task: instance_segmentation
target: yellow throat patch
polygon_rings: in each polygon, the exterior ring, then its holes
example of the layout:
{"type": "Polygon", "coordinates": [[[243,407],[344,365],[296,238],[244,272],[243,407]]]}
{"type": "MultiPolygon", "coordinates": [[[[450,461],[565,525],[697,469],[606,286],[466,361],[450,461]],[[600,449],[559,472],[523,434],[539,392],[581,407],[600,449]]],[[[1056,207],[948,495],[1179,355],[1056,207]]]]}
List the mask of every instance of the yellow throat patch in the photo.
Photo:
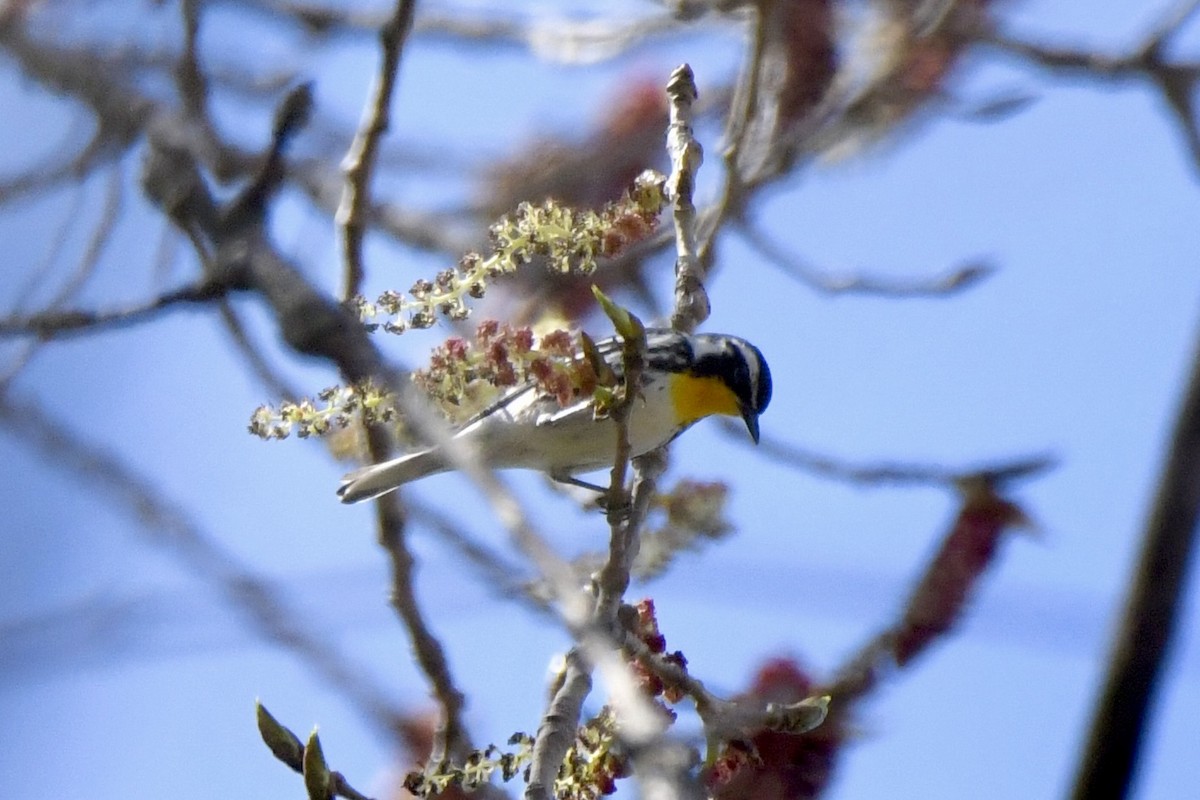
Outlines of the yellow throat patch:
{"type": "Polygon", "coordinates": [[[669,391],[674,412],[680,424],[689,424],[709,415],[716,414],[739,416],[741,412],[736,396],[721,379],[709,376],[700,377],[684,374],[675,374],[670,377],[669,391]]]}

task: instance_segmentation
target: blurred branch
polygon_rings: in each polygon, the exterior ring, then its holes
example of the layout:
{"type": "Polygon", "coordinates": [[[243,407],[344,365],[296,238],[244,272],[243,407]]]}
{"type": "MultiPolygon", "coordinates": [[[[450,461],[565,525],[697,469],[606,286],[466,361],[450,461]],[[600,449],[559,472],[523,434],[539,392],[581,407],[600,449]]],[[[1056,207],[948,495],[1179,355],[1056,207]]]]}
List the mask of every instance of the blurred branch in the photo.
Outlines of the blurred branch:
{"type": "Polygon", "coordinates": [[[184,45],[173,69],[178,93],[185,113],[195,122],[207,125],[208,115],[207,110],[209,91],[209,82],[206,73],[201,69],[197,44],[199,36],[202,5],[196,0],[181,0],[180,7],[184,30],[184,45]]]}
{"type": "MultiPolygon", "coordinates": [[[[415,582],[416,561],[408,547],[406,519],[395,492],[375,499],[373,505],[376,516],[377,539],[389,556],[392,570],[390,602],[408,633],[416,660],[431,684],[441,712],[429,759],[429,763],[440,763],[449,757],[464,757],[471,749],[471,742],[462,715],[466,699],[454,681],[444,649],[426,622],[417,598],[415,582]]],[[[380,432],[369,433],[369,438],[381,437],[380,432]]]]}
{"type": "MultiPolygon", "coordinates": [[[[107,195],[98,220],[74,272],[52,297],[42,314],[54,314],[60,306],[76,296],[96,270],[103,252],[112,238],[123,201],[123,177],[119,169],[115,169],[109,177],[107,195]]],[[[66,227],[76,222],[83,196],[81,186],[72,205],[72,214],[66,219],[42,265],[31,274],[30,280],[18,295],[15,308],[19,309],[34,292],[38,283],[46,277],[61,251],[67,236],[66,227]]],[[[27,341],[21,351],[0,375],[0,394],[6,391],[9,385],[31,361],[46,337],[39,336],[35,340],[27,341]]],[[[19,318],[14,313],[8,320],[0,318],[0,339],[6,335],[5,322],[19,318]]]]}
{"type": "MultiPolygon", "coordinates": [[[[106,244],[110,241],[118,212],[122,204],[122,177],[118,169],[110,177],[107,197],[101,216],[75,272],[57,292],[49,303],[46,309],[56,309],[76,295],[94,272],[106,244]]],[[[53,238],[48,252],[40,265],[32,270],[27,280],[17,293],[13,306],[14,312],[9,318],[17,316],[16,312],[28,303],[42,283],[48,282],[51,270],[60,257],[68,237],[68,229],[77,223],[84,201],[84,191],[81,185],[75,192],[66,217],[53,238]]],[[[44,340],[39,338],[27,341],[0,375],[0,394],[7,391],[8,387],[32,360],[44,340]]],[[[4,336],[0,319],[0,339],[4,336]]]]}
{"type": "Polygon", "coordinates": [[[524,800],[551,800],[554,796],[554,786],[565,757],[574,740],[584,701],[592,688],[591,671],[577,648],[571,648],[566,657],[566,664],[560,684],[552,696],[537,729],[527,784],[523,796],[524,800]]]}
{"type": "Polygon", "coordinates": [[[298,398],[305,395],[289,385],[262,354],[258,346],[251,339],[249,334],[233,306],[226,298],[222,298],[218,304],[218,309],[223,323],[230,336],[237,351],[241,353],[249,369],[273,397],[282,398],[298,398]]]}
{"type": "Polygon", "coordinates": [[[788,252],[761,227],[744,218],[739,220],[736,228],[746,242],[766,259],[786,274],[813,289],[831,295],[858,294],[891,298],[930,297],[950,296],[975,285],[993,274],[995,267],[982,261],[974,261],[937,276],[924,278],[896,278],[873,276],[860,273],[845,273],[838,275],[820,272],[792,253],[788,252]]]}
{"type": "Polygon", "coordinates": [[[240,563],[194,522],[179,504],[166,498],[160,489],[115,454],[89,442],[50,415],[36,401],[19,399],[10,391],[0,395],[0,422],[13,437],[35,450],[46,462],[69,473],[81,484],[88,485],[124,513],[136,519],[148,541],[168,551],[188,566],[191,572],[210,585],[264,639],[289,652],[323,678],[381,732],[395,741],[403,715],[382,689],[335,647],[304,626],[301,614],[290,607],[275,586],[240,563]]]}
{"type": "Polygon", "coordinates": [[[51,278],[53,271],[66,247],[71,229],[78,224],[86,202],[86,186],[77,184],[71,194],[71,198],[62,219],[48,239],[48,246],[45,254],[29,272],[16,291],[12,300],[10,315],[14,316],[31,304],[38,292],[51,278]]]}
{"type": "Polygon", "coordinates": [[[47,191],[59,185],[77,181],[93,167],[103,160],[99,156],[96,139],[93,139],[77,153],[72,153],[71,148],[65,147],[18,174],[0,179],[0,205],[11,203],[31,195],[47,191]]]}
{"type": "MultiPolygon", "coordinates": [[[[457,13],[431,8],[416,18],[413,28],[415,34],[432,40],[443,39],[455,43],[506,45],[527,50],[541,59],[570,64],[589,64],[613,59],[657,38],[694,30],[694,22],[689,28],[673,13],[646,14],[631,20],[625,17],[594,17],[590,19],[546,18],[536,15],[457,13]]],[[[272,19],[289,18],[313,36],[363,35],[377,31],[387,20],[387,11],[347,8],[339,4],[288,0],[236,0],[239,4],[267,15],[272,19]]]]}
{"type": "Polygon", "coordinates": [[[52,339],[78,334],[91,333],[97,330],[128,326],[157,318],[161,312],[185,304],[205,303],[222,297],[229,291],[229,287],[216,283],[202,282],[170,291],[150,300],[123,308],[102,310],[58,310],[50,309],[25,316],[0,318],[0,337],[33,336],[43,339],[52,339]]]}
{"type": "MultiPolygon", "coordinates": [[[[828,478],[866,487],[877,487],[889,485],[925,485],[954,487],[970,477],[982,477],[997,485],[1006,485],[1014,481],[1031,478],[1056,466],[1057,460],[1052,454],[1043,454],[963,468],[950,468],[936,465],[898,462],[866,464],[854,464],[764,435],[755,451],[781,464],[828,478]]],[[[744,430],[725,420],[721,420],[721,431],[738,441],[745,439],[744,430]]]]}
{"type": "MultiPolygon", "coordinates": [[[[402,206],[386,201],[372,200],[365,214],[371,227],[406,245],[421,250],[457,256],[472,249],[471,241],[447,229],[447,215],[402,206]]],[[[336,215],[343,191],[343,181],[337,171],[324,162],[316,159],[301,158],[292,160],[288,165],[289,177],[310,200],[315,207],[331,215],[336,215]]]]}
{"type": "Polygon", "coordinates": [[[381,61],[359,128],[342,164],[345,180],[343,192],[335,218],[340,233],[345,280],[341,298],[346,300],[360,294],[364,273],[362,246],[368,223],[367,215],[370,205],[370,186],[380,142],[390,125],[390,106],[402,51],[413,21],[415,0],[397,0],[393,13],[381,27],[379,33],[381,61]]]}
{"type": "Polygon", "coordinates": [[[408,497],[405,505],[412,522],[427,528],[458,552],[484,576],[489,584],[504,598],[521,602],[529,608],[543,614],[552,614],[553,610],[547,603],[544,592],[540,594],[530,590],[529,584],[520,580],[523,570],[520,566],[507,560],[497,552],[479,542],[455,521],[432,506],[424,503],[415,497],[408,497]]]}
{"type": "MultiPolygon", "coordinates": [[[[251,291],[261,296],[272,309],[282,337],[294,351],[332,361],[349,383],[372,378],[390,386],[396,379],[361,325],[276,251],[266,228],[268,208],[286,173],[283,150],[307,117],[311,103],[310,88],[302,86],[289,93],[277,111],[272,139],[260,167],[230,202],[218,205],[200,172],[200,163],[207,163],[219,178],[232,167],[245,168],[246,159],[215,141],[205,121],[190,120],[138,92],[129,81],[104,66],[82,60],[78,53],[31,40],[16,23],[0,27],[0,40],[37,81],[90,105],[108,147],[124,148],[145,131],[149,140],[143,172],[143,186],[150,199],[193,241],[206,277],[191,289],[185,289],[135,309],[71,319],[63,316],[35,321],[41,330],[55,331],[129,320],[205,293],[205,287],[251,291]]],[[[392,499],[393,510],[381,524],[380,539],[394,561],[396,605],[459,739],[461,698],[457,702],[440,645],[430,633],[417,610],[411,584],[412,559],[403,540],[403,519],[392,499]]],[[[390,455],[390,442],[382,435],[369,436],[372,457],[379,462],[390,455]]]]}
{"type": "Polygon", "coordinates": [[[1167,50],[1200,6],[1198,0],[1183,0],[1165,13],[1162,19],[1140,42],[1123,54],[1106,54],[1089,50],[1041,44],[997,32],[984,30],[977,33],[978,41],[1054,73],[1083,76],[1093,80],[1113,82],[1139,80],[1148,82],[1159,92],[1176,119],[1188,148],[1193,168],[1200,173],[1200,132],[1196,112],[1195,97],[1200,75],[1200,61],[1171,60],[1167,55],[1167,50]]]}
{"type": "Polygon", "coordinates": [[[1002,496],[999,482],[990,474],[965,476],[958,484],[962,497],[960,509],[937,551],[910,592],[897,619],[863,646],[838,669],[833,679],[818,690],[832,697],[831,708],[839,715],[848,714],[855,703],[871,695],[890,671],[908,667],[914,659],[946,636],[962,617],[978,583],[997,556],[1001,537],[1013,528],[1029,525],[1029,520],[1020,507],[1002,496]]]}
{"type": "MultiPolygon", "coordinates": [[[[370,379],[395,387],[401,384],[363,328],[343,307],[307,281],[299,269],[279,255],[271,244],[266,227],[267,211],[284,177],[284,149],[307,119],[311,108],[311,87],[303,85],[290,92],[276,112],[272,139],[260,170],[243,190],[223,207],[216,206],[192,157],[168,127],[155,127],[143,179],[148,195],[196,242],[207,270],[261,295],[272,308],[285,341],[298,352],[319,356],[337,365],[344,379],[354,383],[370,379]]],[[[455,754],[471,749],[462,718],[463,695],[455,686],[443,647],[426,623],[417,600],[414,582],[415,560],[407,546],[404,514],[394,494],[375,502],[378,540],[392,563],[392,603],[410,638],[417,661],[431,683],[443,711],[439,742],[455,754]]],[[[387,460],[393,448],[390,435],[373,427],[367,434],[369,456],[377,462],[387,460]]]]}
{"type": "Polygon", "coordinates": [[[1098,797],[1126,797],[1148,729],[1149,717],[1187,590],[1189,568],[1194,554],[1200,510],[1200,349],[1193,354],[1189,383],[1179,409],[1153,506],[1143,533],[1141,550],[1129,590],[1124,616],[1114,642],[1103,690],[1094,710],[1087,748],[1080,762],[1072,796],[1077,800],[1098,797]]]}
{"type": "Polygon", "coordinates": [[[113,238],[120,213],[124,203],[124,178],[118,165],[113,169],[108,177],[107,193],[103,202],[100,215],[86,245],[82,256],[74,272],[56,293],[48,305],[50,309],[56,308],[75,296],[95,273],[100,263],[101,257],[113,238]]]}

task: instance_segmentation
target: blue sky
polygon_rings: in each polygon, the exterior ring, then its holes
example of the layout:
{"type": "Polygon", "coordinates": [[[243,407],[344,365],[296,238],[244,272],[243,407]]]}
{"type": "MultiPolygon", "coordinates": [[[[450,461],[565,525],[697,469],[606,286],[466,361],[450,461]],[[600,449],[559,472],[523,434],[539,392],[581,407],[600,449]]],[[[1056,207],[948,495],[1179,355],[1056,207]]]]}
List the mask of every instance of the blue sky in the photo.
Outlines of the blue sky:
{"type": "MultiPolygon", "coordinates": [[[[1009,541],[958,633],[886,686],[860,717],[861,737],[846,754],[832,798],[1061,796],[1069,784],[1180,392],[1195,352],[1200,312],[1200,186],[1176,132],[1148,91],[1054,80],[999,59],[976,60],[954,85],[965,103],[1005,89],[1031,92],[1037,101],[1013,119],[986,125],[937,117],[883,148],[813,169],[761,199],[756,218],[790,248],[826,269],[923,276],[982,255],[1000,267],[991,279],[953,299],[903,301],[815,295],[765,263],[733,235],[722,241],[708,329],[740,334],[759,345],[772,365],[777,389],[763,432],[853,461],[900,460],[962,465],[1050,450],[1061,465],[1015,493],[1040,528],[1009,541]]],[[[229,608],[121,510],[5,431],[0,437],[0,503],[6,511],[0,606],[0,709],[9,725],[0,763],[15,796],[300,796],[300,780],[268,756],[252,724],[255,697],[300,732],[319,723],[328,758],[358,786],[379,792],[392,754],[347,703],[301,663],[247,634],[229,608]]],[[[387,568],[372,535],[370,509],[340,507],[332,493],[343,467],[313,443],[261,443],[244,433],[251,410],[271,398],[250,378],[213,317],[183,310],[152,325],[46,346],[15,385],[96,443],[120,451],[231,555],[280,584],[302,615],[406,707],[424,708],[427,692],[386,604],[387,568]]],[[[675,474],[732,476],[735,537],[681,563],[652,588],[667,640],[714,689],[735,692],[764,658],[792,653],[822,673],[889,619],[955,513],[955,499],[938,489],[852,488],[772,465],[705,422],[674,446],[675,474]]],[[[630,63],[590,71],[532,64],[514,50],[463,51],[417,38],[407,54],[394,124],[396,137],[480,157],[510,151],[539,132],[569,133],[592,119],[630,63]]],[[[471,702],[467,716],[481,743],[537,727],[547,662],[567,644],[563,633],[493,595],[436,537],[417,531],[422,596],[471,702]]],[[[1200,657],[1193,590],[1161,694],[1137,797],[1169,800],[1200,784],[1195,742],[1200,706],[1200,657]]],[[[106,194],[103,180],[88,182],[78,211],[67,194],[0,214],[8,275],[22,276],[45,255],[64,218],[80,219],[56,276],[66,275],[106,194]]],[[[1132,43],[1160,5],[1028,2],[1013,10],[1019,30],[1101,47],[1132,43]]],[[[82,303],[105,304],[142,297],[153,288],[158,226],[127,184],[127,217],[82,303]]],[[[71,133],[71,116],[0,64],[0,144],[10,171],[71,133]]],[[[366,42],[305,65],[325,109],[354,121],[374,58],[366,42]]],[[[666,75],[681,59],[693,62],[702,91],[725,80],[736,61],[736,41],[692,37],[634,55],[637,72],[666,75]]],[[[568,552],[603,542],[602,522],[547,496],[533,476],[511,476],[550,538],[568,552]]],[[[334,236],[296,205],[279,212],[278,240],[321,284],[338,284],[334,236]]],[[[372,283],[403,286],[436,267],[429,259],[375,244],[372,283]]],[[[459,478],[447,474],[414,489],[425,500],[453,510],[483,506],[459,478]]],[[[281,355],[294,382],[318,390],[334,380],[328,370],[281,355]]],[[[447,332],[439,329],[387,344],[412,364],[447,332]]],[[[237,302],[270,353],[282,353],[263,310],[251,299],[237,302]]],[[[463,517],[479,537],[502,548],[505,534],[483,514],[463,517]]],[[[396,188],[402,201],[454,190],[413,179],[396,188]]],[[[256,142],[264,121],[229,110],[227,123],[256,142]]],[[[8,309],[23,278],[0,281],[0,307],[8,309]]],[[[182,254],[166,286],[190,276],[193,264],[182,254]]],[[[263,41],[263,52],[282,52],[287,42],[263,41]]],[[[704,141],[715,165],[718,142],[704,141]]]]}

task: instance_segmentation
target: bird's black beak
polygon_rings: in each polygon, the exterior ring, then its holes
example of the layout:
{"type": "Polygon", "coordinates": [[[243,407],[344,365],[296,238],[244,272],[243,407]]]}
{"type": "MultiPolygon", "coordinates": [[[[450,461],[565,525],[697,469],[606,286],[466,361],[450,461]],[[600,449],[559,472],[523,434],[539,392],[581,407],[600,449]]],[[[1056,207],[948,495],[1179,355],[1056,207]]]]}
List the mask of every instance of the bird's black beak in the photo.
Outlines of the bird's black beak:
{"type": "Polygon", "coordinates": [[[742,411],[742,417],[747,427],[749,433],[756,446],[759,442],[760,434],[758,415],[756,412],[745,407],[742,411]]]}

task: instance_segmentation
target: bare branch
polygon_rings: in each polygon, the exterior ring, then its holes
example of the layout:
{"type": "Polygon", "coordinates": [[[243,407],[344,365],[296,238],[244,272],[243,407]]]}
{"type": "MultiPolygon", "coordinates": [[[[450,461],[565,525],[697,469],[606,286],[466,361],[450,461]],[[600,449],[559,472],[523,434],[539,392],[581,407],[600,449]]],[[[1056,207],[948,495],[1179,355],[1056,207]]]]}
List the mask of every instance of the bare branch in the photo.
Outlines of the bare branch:
{"type": "Polygon", "coordinates": [[[1144,739],[1150,730],[1148,724],[1160,679],[1178,623],[1183,599],[1186,595],[1190,564],[1194,555],[1200,511],[1200,352],[1194,354],[1190,381],[1179,410],[1154,503],[1143,534],[1142,547],[1129,590],[1125,614],[1115,638],[1102,694],[1095,708],[1087,748],[1080,762],[1072,797],[1078,800],[1101,796],[1124,797],[1128,791],[1144,739]]]}
{"type": "Polygon", "coordinates": [[[380,142],[390,125],[390,106],[402,51],[413,21],[415,0],[397,0],[393,13],[379,31],[381,62],[359,128],[342,164],[345,181],[342,195],[335,218],[340,234],[345,277],[341,299],[346,300],[360,294],[364,271],[362,246],[369,219],[371,181],[380,142]]]}
{"type": "Polygon", "coordinates": [[[787,251],[759,226],[744,218],[738,221],[737,229],[745,241],[771,263],[793,278],[813,289],[829,295],[856,294],[894,298],[917,298],[948,297],[973,286],[995,273],[995,267],[981,260],[970,262],[942,274],[931,277],[906,279],[874,276],[861,273],[845,273],[838,275],[820,272],[794,254],[787,251]]]}
{"type": "Polygon", "coordinates": [[[35,336],[44,339],[58,338],[118,327],[125,327],[157,318],[161,312],[182,305],[208,302],[224,296],[228,290],[227,286],[214,283],[202,282],[170,291],[148,301],[122,308],[96,311],[74,310],[49,310],[26,316],[0,319],[0,337],[25,336],[35,336]]]}
{"type": "MultiPolygon", "coordinates": [[[[393,388],[404,385],[387,365],[364,329],[346,310],[306,280],[301,271],[275,251],[266,228],[267,210],[284,177],[284,149],[308,118],[312,103],[311,86],[303,85],[290,92],[276,112],[273,135],[261,167],[242,191],[226,205],[218,206],[201,177],[187,132],[165,113],[154,121],[142,181],[147,193],[177,225],[189,234],[209,275],[220,284],[259,293],[270,306],[285,341],[298,352],[318,356],[336,364],[344,379],[353,383],[370,379],[393,388]]],[[[417,602],[413,582],[414,561],[405,541],[403,515],[394,495],[376,504],[379,541],[391,559],[393,571],[393,606],[404,623],[421,666],[433,686],[444,712],[439,740],[456,753],[470,748],[461,716],[463,697],[454,684],[443,648],[426,623],[417,602]]],[[[368,448],[374,461],[385,461],[391,454],[391,440],[381,430],[368,431],[368,448]]]]}
{"type": "Polygon", "coordinates": [[[519,577],[523,571],[522,567],[509,561],[465,531],[459,524],[433,507],[422,502],[415,497],[407,497],[405,503],[411,522],[428,528],[467,559],[487,580],[489,585],[503,597],[523,603],[530,609],[543,614],[551,614],[553,610],[547,603],[542,593],[531,591],[529,584],[522,582],[519,577]]]}
{"type": "Polygon", "coordinates": [[[116,455],[88,441],[51,416],[34,400],[18,399],[11,391],[0,394],[0,423],[16,439],[31,447],[57,469],[69,471],[80,484],[89,485],[117,508],[137,521],[147,540],[183,561],[197,577],[209,584],[260,637],[293,654],[343,696],[386,737],[396,739],[403,714],[362,668],[302,624],[303,616],[289,606],[274,584],[251,571],[196,524],[178,503],[166,498],[160,489],[116,455]]]}
{"type": "Polygon", "coordinates": [[[219,312],[226,329],[229,333],[235,347],[242,355],[249,369],[275,398],[297,398],[304,395],[290,386],[261,353],[258,346],[254,343],[233,306],[226,298],[221,298],[218,304],[219,312]]]}
{"type": "Polygon", "coordinates": [[[184,47],[174,67],[177,89],[186,114],[198,121],[207,121],[207,105],[209,90],[208,78],[200,66],[197,45],[202,7],[198,0],[181,0],[180,9],[184,24],[184,47]]]}
{"type": "Polygon", "coordinates": [[[18,174],[0,179],[0,205],[17,201],[28,196],[52,189],[57,186],[76,181],[104,159],[99,158],[94,139],[79,152],[69,156],[70,148],[65,147],[40,162],[18,174]]]}
{"type": "MultiPolygon", "coordinates": [[[[101,213],[77,268],[49,302],[44,313],[55,311],[79,292],[90,277],[94,274],[104,250],[112,238],[123,199],[123,180],[119,170],[114,170],[110,176],[107,195],[101,213]]],[[[6,392],[7,387],[30,362],[46,337],[40,335],[37,340],[27,342],[24,348],[0,377],[0,393],[6,392]]],[[[43,268],[34,271],[30,278],[35,281],[47,272],[53,260],[57,259],[66,238],[65,229],[59,235],[51,249],[43,268]]],[[[35,288],[35,283],[30,282],[18,296],[16,305],[18,309],[35,288]]],[[[78,213],[83,194],[82,189],[76,193],[72,217],[78,213]]],[[[0,339],[5,335],[3,328],[4,320],[0,320],[0,339]]],[[[68,218],[64,224],[70,224],[72,220],[68,218]]]]}
{"type": "MultiPolygon", "coordinates": [[[[581,20],[561,18],[546,19],[535,16],[445,12],[434,8],[415,19],[414,33],[430,40],[448,40],[455,43],[506,45],[527,50],[540,59],[567,64],[590,64],[610,60],[657,39],[692,31],[698,26],[695,20],[682,21],[678,15],[667,13],[648,14],[632,19],[599,17],[581,20]]],[[[278,18],[280,14],[289,16],[311,33],[322,35],[340,34],[353,35],[375,32],[385,23],[386,11],[349,9],[333,3],[301,2],[294,0],[238,0],[244,5],[278,18]]]]}
{"type": "MultiPolygon", "coordinates": [[[[871,488],[893,485],[906,486],[937,486],[953,488],[968,478],[983,476],[997,485],[1006,485],[1012,482],[1033,477],[1055,466],[1058,460],[1051,454],[1043,454],[987,463],[970,467],[952,468],[938,465],[894,462],[857,465],[764,435],[755,451],[781,464],[832,479],[871,488]]],[[[723,432],[739,442],[745,439],[745,432],[734,424],[721,420],[723,432]]]]}
{"type": "Polygon", "coordinates": [[[981,30],[976,32],[976,38],[981,43],[1055,73],[1083,75],[1093,80],[1113,82],[1139,80],[1148,82],[1156,88],[1173,114],[1188,147],[1193,168],[1200,173],[1200,126],[1195,109],[1195,95],[1200,77],[1200,61],[1170,61],[1165,53],[1172,39],[1177,36],[1200,6],[1195,0],[1182,0],[1136,45],[1123,54],[1106,54],[1090,50],[1040,44],[993,31],[981,30]]]}
{"type": "Polygon", "coordinates": [[[524,794],[524,800],[551,800],[554,796],[554,784],[566,754],[574,739],[584,700],[590,692],[592,684],[589,668],[578,649],[573,647],[566,656],[566,665],[561,682],[539,724],[531,760],[530,776],[524,794]]]}
{"type": "MultiPolygon", "coordinates": [[[[430,682],[441,711],[440,722],[430,756],[430,763],[439,764],[451,756],[463,757],[472,747],[462,714],[466,698],[456,685],[443,647],[426,622],[417,597],[415,582],[415,559],[407,546],[405,518],[396,492],[377,499],[375,503],[378,541],[388,554],[392,569],[390,602],[408,633],[417,662],[430,682]]],[[[382,438],[384,434],[374,431],[369,433],[369,438],[382,438]]]]}
{"type": "Polygon", "coordinates": [[[696,173],[703,160],[702,148],[695,139],[692,127],[692,105],[699,94],[690,65],[682,64],[672,74],[667,85],[670,119],[667,137],[667,148],[672,167],[666,188],[672,205],[676,248],[674,309],[671,322],[674,329],[690,333],[709,316],[710,308],[704,282],[706,275],[697,255],[696,210],[693,201],[696,173]]]}

